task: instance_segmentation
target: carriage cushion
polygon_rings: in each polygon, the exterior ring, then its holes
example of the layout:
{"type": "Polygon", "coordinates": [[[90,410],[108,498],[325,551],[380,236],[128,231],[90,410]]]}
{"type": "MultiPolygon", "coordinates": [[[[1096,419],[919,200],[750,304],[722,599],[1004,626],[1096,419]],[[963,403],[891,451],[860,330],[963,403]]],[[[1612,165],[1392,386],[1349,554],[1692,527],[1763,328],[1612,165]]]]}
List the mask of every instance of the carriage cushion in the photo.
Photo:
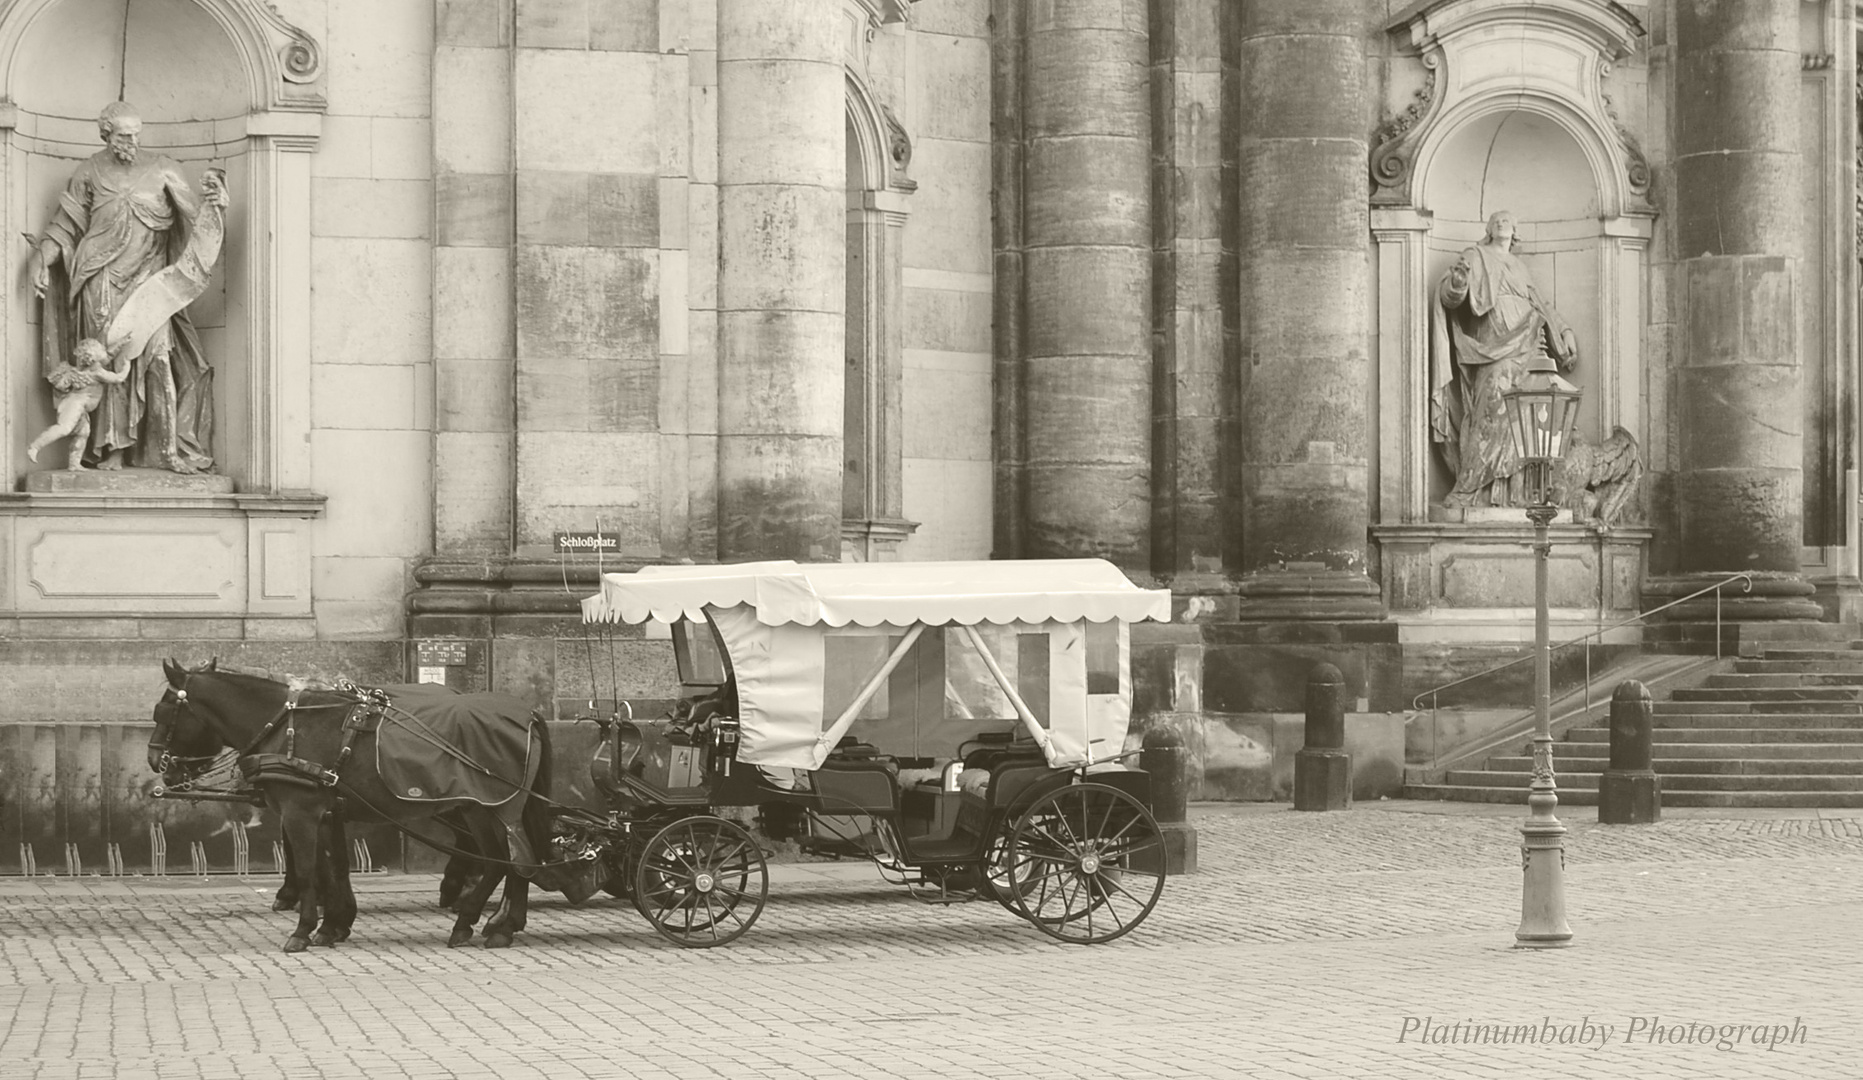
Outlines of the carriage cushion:
{"type": "Polygon", "coordinates": [[[471,801],[493,806],[512,800],[527,777],[529,761],[542,747],[534,747],[529,704],[511,695],[496,693],[459,694],[438,685],[387,687],[392,704],[381,719],[376,736],[377,768],[389,789],[405,800],[423,802],[471,801]]]}

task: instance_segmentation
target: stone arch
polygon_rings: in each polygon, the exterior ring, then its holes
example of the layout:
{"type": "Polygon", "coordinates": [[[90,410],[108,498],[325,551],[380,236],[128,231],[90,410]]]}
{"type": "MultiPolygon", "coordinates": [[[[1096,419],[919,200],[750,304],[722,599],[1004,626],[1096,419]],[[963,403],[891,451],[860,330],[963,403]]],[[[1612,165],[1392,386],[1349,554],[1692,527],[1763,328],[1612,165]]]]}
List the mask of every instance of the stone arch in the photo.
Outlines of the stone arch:
{"type": "Polygon", "coordinates": [[[907,216],[906,197],[916,186],[906,175],[911,153],[910,139],[893,113],[875,97],[863,78],[849,67],[846,77],[847,236],[846,373],[844,404],[843,552],[862,561],[893,558],[914,526],[903,520],[903,447],[901,413],[903,366],[903,234],[907,216]]]}

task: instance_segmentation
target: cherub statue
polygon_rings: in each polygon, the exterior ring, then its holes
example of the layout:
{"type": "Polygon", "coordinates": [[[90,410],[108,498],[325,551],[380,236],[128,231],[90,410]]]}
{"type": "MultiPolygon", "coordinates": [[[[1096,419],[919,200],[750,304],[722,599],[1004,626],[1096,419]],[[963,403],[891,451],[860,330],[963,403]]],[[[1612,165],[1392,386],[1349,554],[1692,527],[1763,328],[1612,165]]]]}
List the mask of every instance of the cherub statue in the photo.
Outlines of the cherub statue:
{"type": "Polygon", "coordinates": [[[1639,444],[1630,432],[1619,424],[1608,439],[1596,445],[1574,439],[1574,444],[1555,472],[1553,497],[1556,503],[1571,510],[1577,523],[1587,524],[1600,533],[1608,532],[1629,501],[1643,472],[1639,444]]]}
{"type": "Polygon", "coordinates": [[[73,471],[85,471],[82,459],[91,431],[90,415],[98,406],[103,396],[104,384],[122,384],[128,377],[128,369],[117,371],[108,366],[108,356],[102,343],[93,338],[83,338],[75,346],[71,361],[57,366],[47,377],[54,387],[54,398],[57,420],[29,443],[26,453],[29,460],[36,461],[39,450],[61,438],[72,436],[67,468],[73,471]]]}

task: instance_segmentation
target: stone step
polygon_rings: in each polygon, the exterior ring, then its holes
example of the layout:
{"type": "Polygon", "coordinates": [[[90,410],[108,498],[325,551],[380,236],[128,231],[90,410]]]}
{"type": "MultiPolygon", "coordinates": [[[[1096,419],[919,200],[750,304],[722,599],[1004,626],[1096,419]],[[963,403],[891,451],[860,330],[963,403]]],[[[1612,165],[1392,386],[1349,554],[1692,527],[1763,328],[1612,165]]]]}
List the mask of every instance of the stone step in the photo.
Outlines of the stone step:
{"type": "MultiPolygon", "coordinates": [[[[1815,775],[1838,776],[1863,775],[1863,757],[1842,759],[1802,758],[1683,758],[1660,756],[1653,760],[1654,771],[1661,775],[1735,775],[1749,777],[1792,775],[1815,775]]],[[[1567,770],[1577,774],[1600,773],[1609,767],[1608,757],[1592,756],[1560,756],[1555,748],[1554,765],[1562,774],[1567,770]]],[[[1490,757],[1483,768],[1487,771],[1526,774],[1530,773],[1531,757],[1523,755],[1490,757]]]]}
{"type": "Polygon", "coordinates": [[[1863,702],[1759,702],[1737,701],[1655,701],[1653,715],[1743,715],[1838,714],[1863,716],[1863,702]]]}
{"type": "Polygon", "coordinates": [[[1738,659],[1735,663],[1735,673],[1752,674],[1786,674],[1793,673],[1822,674],[1835,672],[1852,673],[1863,673],[1863,651],[1846,657],[1817,659],[1738,659]]]}
{"type": "Polygon", "coordinates": [[[1704,686],[1708,688],[1742,690],[1749,689],[1756,690],[1831,687],[1863,687],[1863,670],[1856,672],[1821,671],[1815,672],[1745,673],[1741,672],[1712,674],[1706,679],[1704,686]]]}
{"type": "Polygon", "coordinates": [[[1715,687],[1679,688],[1672,692],[1671,701],[1745,701],[1749,702],[1834,701],[1863,701],[1863,686],[1815,686],[1811,687],[1782,687],[1755,689],[1742,689],[1715,687]]]}
{"type": "MultiPolygon", "coordinates": [[[[1863,792],[1684,791],[1671,792],[1664,788],[1662,804],[1669,807],[1765,808],[1863,808],[1863,792]]],[[[1520,805],[1524,812],[1526,801],[1526,786],[1458,786],[1443,784],[1413,784],[1402,788],[1403,798],[1462,801],[1520,805]]],[[[1561,806],[1596,806],[1598,799],[1597,789],[1561,788],[1558,795],[1561,806]]]]}
{"type": "MultiPolygon", "coordinates": [[[[1723,743],[1750,747],[1756,744],[1844,743],[1863,743],[1858,730],[1853,727],[1820,728],[1812,727],[1727,727],[1680,728],[1658,727],[1652,729],[1652,740],[1657,745],[1700,743],[1723,743]]],[[[1569,744],[1592,743],[1609,744],[1609,728],[1601,727],[1570,728],[1564,741],[1569,744]]]]}
{"type": "Polygon", "coordinates": [[[1863,643],[1854,643],[1840,647],[1824,646],[1798,647],[1767,647],[1761,652],[1760,657],[1767,660],[1796,661],[1823,660],[1847,660],[1855,657],[1863,643]]]}
{"type": "Polygon", "coordinates": [[[1818,728],[1863,730],[1863,713],[1771,713],[1739,712],[1735,713],[1659,713],[1652,717],[1653,729],[1730,729],[1818,728]]]}
{"type": "MultiPolygon", "coordinates": [[[[1822,741],[1780,742],[1751,739],[1743,741],[1655,741],[1654,753],[1663,759],[1686,758],[1743,759],[1747,758],[1844,760],[1863,757],[1863,740],[1855,740],[1855,732],[1846,732],[1855,742],[1822,741]]],[[[1608,738],[1563,741],[1555,745],[1555,755],[1566,754],[1575,757],[1609,757],[1608,738]]],[[[1738,733],[1731,731],[1699,733],[1726,737],[1738,733]]]]}
{"type": "MultiPolygon", "coordinates": [[[[1850,792],[1863,793],[1863,775],[1780,774],[1764,775],[1665,773],[1659,771],[1665,796],[1672,792],[1695,791],[1850,792]]],[[[1513,773],[1494,770],[1450,770],[1445,777],[1445,783],[1451,786],[1503,786],[1513,777],[1523,789],[1530,778],[1530,772],[1513,773]]],[[[1598,789],[1600,773],[1562,770],[1555,758],[1558,786],[1563,787],[1568,781],[1577,789],[1598,789]]]]}

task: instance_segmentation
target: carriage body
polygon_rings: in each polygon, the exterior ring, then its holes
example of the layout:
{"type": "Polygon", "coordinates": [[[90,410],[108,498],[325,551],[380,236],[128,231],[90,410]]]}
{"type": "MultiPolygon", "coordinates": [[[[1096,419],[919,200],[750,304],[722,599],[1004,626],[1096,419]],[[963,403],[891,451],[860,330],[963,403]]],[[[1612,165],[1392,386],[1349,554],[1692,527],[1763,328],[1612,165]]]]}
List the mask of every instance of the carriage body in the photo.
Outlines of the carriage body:
{"type": "Polygon", "coordinates": [[[844,853],[868,855],[890,876],[933,901],[991,897],[1062,940],[1110,940],[1143,920],[1162,885],[1162,856],[1131,838],[1154,837],[1148,777],[1125,764],[1130,722],[1130,622],[1169,616],[1169,592],[1136,588],[1112,565],[1096,559],[1016,562],[803,565],[789,562],[651,568],[603,577],[602,592],[583,601],[585,621],[646,623],[672,639],[683,686],[674,717],[653,721],[612,718],[590,769],[628,843],[622,866],[638,907],[668,936],[688,946],[722,943],[748,927],[747,921],[721,932],[723,916],[700,916],[696,934],[679,921],[716,899],[675,883],[676,869],[723,847],[738,854],[732,871],[742,883],[763,863],[744,854],[750,835],[715,814],[718,807],[794,808],[816,840],[833,835],[844,853]],[[1081,912],[1045,909],[1049,891],[1024,891],[1064,854],[1081,912]],[[1129,919],[1111,919],[1115,890],[1151,873],[1157,869],[1129,919]],[[1071,853],[1047,851],[1070,813],[1078,817],[1071,853]]]}

